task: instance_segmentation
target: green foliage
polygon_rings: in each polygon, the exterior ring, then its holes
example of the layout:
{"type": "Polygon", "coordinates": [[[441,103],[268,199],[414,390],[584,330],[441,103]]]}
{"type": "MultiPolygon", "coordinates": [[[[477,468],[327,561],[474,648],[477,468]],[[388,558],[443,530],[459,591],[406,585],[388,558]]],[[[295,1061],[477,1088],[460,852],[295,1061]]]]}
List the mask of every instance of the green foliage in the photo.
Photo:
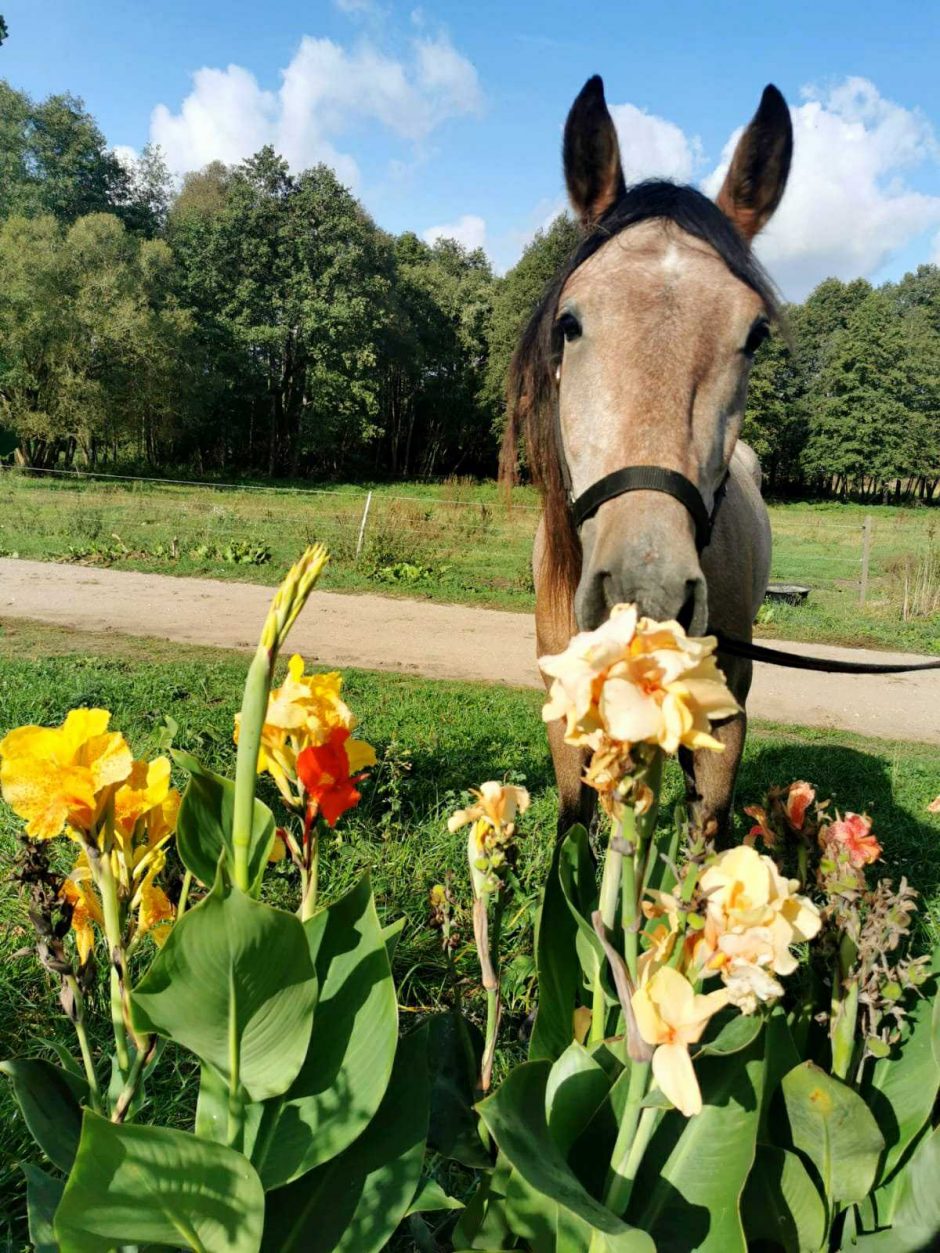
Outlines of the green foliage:
{"type": "Polygon", "coordinates": [[[203,1253],[255,1253],[259,1246],[264,1212],[264,1197],[260,1180],[242,1153],[177,1130],[144,1125],[118,1125],[86,1109],[76,1162],[55,1215],[55,1231],[62,1253],[96,1253],[138,1242],[181,1247],[203,1253]]]}

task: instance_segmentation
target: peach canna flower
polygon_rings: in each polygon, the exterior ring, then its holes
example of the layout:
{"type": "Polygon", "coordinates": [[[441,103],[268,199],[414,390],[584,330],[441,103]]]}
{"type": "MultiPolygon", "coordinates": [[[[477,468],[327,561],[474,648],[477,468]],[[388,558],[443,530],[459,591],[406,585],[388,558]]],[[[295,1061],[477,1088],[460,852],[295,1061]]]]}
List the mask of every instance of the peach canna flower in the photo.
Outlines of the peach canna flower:
{"type": "Polygon", "coordinates": [[[479,789],[470,789],[477,798],[476,802],[454,813],[448,821],[448,830],[452,833],[471,823],[467,852],[475,896],[480,897],[486,892],[498,887],[499,872],[506,863],[506,854],[514,837],[516,816],[526,811],[531,803],[528,791],[524,788],[492,780],[483,783],[479,789]]]}
{"type": "Polygon", "coordinates": [[[566,742],[599,750],[609,739],[624,745],[654,744],[671,754],[680,747],[722,749],[722,744],[710,734],[711,721],[738,713],[739,707],[728,688],[713,655],[716,644],[714,637],[690,638],[676,621],[661,623],[638,617],[634,605],[617,605],[606,622],[596,630],[575,635],[564,653],[541,658],[538,665],[553,681],[543,713],[544,720],[566,719],[566,742]]]}
{"type": "Polygon", "coordinates": [[[723,988],[708,994],[697,994],[688,979],[670,966],[653,967],[652,962],[641,969],[641,981],[631,1000],[638,1030],[645,1042],[655,1048],[652,1059],[652,1073],[662,1093],[688,1118],[702,1110],[701,1093],[689,1052],[689,1045],[698,1042],[712,1016],[728,1004],[728,993],[723,988]]]}
{"type": "Polygon", "coordinates": [[[883,850],[877,838],[871,834],[872,822],[868,816],[847,812],[843,817],[839,817],[820,831],[820,842],[824,848],[828,845],[840,846],[846,850],[853,866],[858,869],[879,859],[883,850]]]}

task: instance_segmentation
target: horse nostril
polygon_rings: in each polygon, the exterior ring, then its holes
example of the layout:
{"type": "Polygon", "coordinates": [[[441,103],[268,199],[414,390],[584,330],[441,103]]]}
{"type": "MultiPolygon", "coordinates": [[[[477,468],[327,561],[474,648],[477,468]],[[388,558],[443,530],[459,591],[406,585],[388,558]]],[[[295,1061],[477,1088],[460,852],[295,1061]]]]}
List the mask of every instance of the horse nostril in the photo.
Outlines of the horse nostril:
{"type": "Polygon", "coordinates": [[[686,589],[686,597],[677,615],[677,621],[687,632],[692,624],[696,607],[696,580],[688,580],[685,585],[686,589]]]}

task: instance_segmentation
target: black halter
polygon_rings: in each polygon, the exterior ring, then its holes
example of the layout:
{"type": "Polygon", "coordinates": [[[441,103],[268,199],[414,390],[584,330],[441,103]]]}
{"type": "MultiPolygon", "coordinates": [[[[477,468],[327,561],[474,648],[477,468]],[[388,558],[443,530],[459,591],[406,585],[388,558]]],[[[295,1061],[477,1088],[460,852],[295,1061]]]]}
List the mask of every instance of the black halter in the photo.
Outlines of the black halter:
{"type": "Polygon", "coordinates": [[[563,446],[559,407],[555,404],[555,433],[560,470],[575,525],[578,530],[605,502],[632,491],[656,491],[670,496],[684,506],[691,516],[694,524],[697,550],[701,554],[710,542],[716,513],[726,490],[727,472],[715,496],[713,508],[709,511],[698,487],[679,472],[658,466],[642,465],[625,467],[604,476],[576,498],[563,446]]]}

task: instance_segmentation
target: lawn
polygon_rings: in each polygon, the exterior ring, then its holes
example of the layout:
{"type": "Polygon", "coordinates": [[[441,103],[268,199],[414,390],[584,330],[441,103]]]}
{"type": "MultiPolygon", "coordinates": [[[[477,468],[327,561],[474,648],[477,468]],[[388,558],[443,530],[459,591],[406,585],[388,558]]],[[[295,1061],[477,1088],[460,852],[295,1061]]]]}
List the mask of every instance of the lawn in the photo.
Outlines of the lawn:
{"type": "MultiPolygon", "coordinates": [[[[532,1006],[531,925],[552,842],[555,817],[554,785],[535,692],[353,671],[346,674],[347,698],[361,718],[361,732],[378,747],[380,764],[366,787],[362,805],[324,854],[323,891],[332,899],[368,868],[385,920],[406,919],[395,970],[403,1013],[416,1016],[442,1004],[447,981],[436,935],[427,925],[427,889],[452,869],[457,898],[468,901],[464,834],[448,835],[445,819],[467,786],[495,776],[525,783],[533,793],[533,808],[524,820],[520,873],[526,898],[507,928],[509,997],[503,1040],[518,1051],[518,1030],[532,1006]]],[[[19,623],[0,632],[0,734],[22,722],[56,723],[75,705],[105,705],[139,754],[154,752],[165,714],[179,724],[176,742],[222,772],[233,769],[232,720],[238,705],[246,660],[232,653],[122,638],[77,634],[19,623]]],[[[925,894],[925,923],[933,939],[940,933],[940,818],[926,813],[927,802],[940,792],[940,762],[933,748],[758,723],[750,734],[739,794],[741,804],[759,799],[769,785],[807,777],[841,807],[869,811],[886,848],[886,874],[905,874],[925,894]]],[[[0,856],[4,867],[0,903],[0,1056],[29,1052],[51,1055],[47,1041],[69,1033],[54,1011],[52,985],[32,957],[15,956],[30,941],[26,918],[8,873],[16,847],[16,826],[7,812],[0,815],[0,856]]],[[[23,1203],[17,1162],[29,1145],[4,1087],[0,1087],[0,1122],[5,1129],[0,1162],[0,1236],[12,1250],[23,1246],[23,1203]]],[[[187,1065],[169,1053],[152,1097],[162,1119],[179,1121],[190,1114],[195,1089],[187,1065]]],[[[475,1005],[470,927],[465,915],[458,964],[475,1005]]],[[[291,880],[274,872],[270,892],[286,902],[292,894],[291,880]]],[[[679,795],[678,774],[668,776],[669,800],[679,795]]]]}
{"type": "MultiPolygon", "coordinates": [[[[311,538],[325,541],[334,557],[324,583],[335,590],[375,592],[526,611],[534,604],[529,555],[539,507],[532,489],[517,489],[510,509],[493,483],[395,484],[375,487],[360,554],[356,553],[367,488],[360,485],[322,489],[226,488],[34,477],[8,471],[0,475],[0,555],[102,564],[123,568],[271,583],[311,538]]],[[[940,649],[940,546],[933,509],[797,503],[770,506],[775,544],[772,576],[775,581],[807,584],[812,593],[804,606],[765,606],[758,629],[760,635],[931,652],[940,649]],[[909,587],[918,570],[928,578],[933,603],[904,618],[905,576],[909,587]],[[864,515],[873,519],[867,605],[858,605],[864,515]]]]}

